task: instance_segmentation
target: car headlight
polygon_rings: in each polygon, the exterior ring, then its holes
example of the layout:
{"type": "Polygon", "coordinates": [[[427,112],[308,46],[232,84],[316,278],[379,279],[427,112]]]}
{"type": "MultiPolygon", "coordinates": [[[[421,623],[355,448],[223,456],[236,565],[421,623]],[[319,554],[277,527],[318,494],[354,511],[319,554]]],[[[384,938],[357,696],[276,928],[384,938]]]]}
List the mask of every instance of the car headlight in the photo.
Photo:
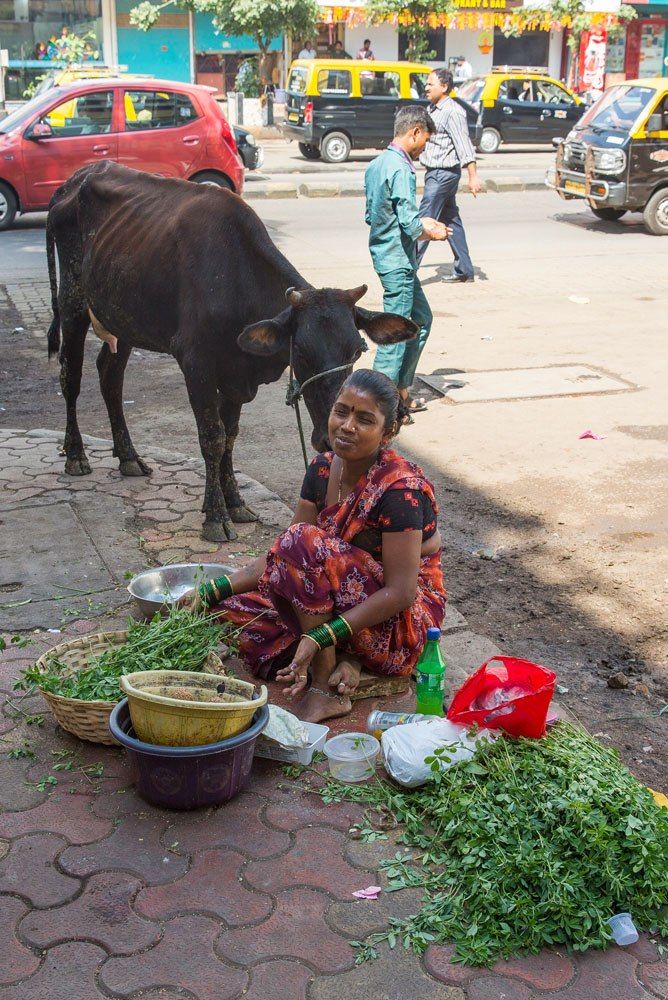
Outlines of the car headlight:
{"type": "Polygon", "coordinates": [[[626,164],[626,152],[622,150],[593,149],[595,167],[603,173],[614,174],[618,174],[622,172],[626,164]]]}
{"type": "Polygon", "coordinates": [[[256,140],[255,136],[251,133],[247,133],[245,137],[247,143],[251,146],[255,146],[256,144],[256,140]]]}

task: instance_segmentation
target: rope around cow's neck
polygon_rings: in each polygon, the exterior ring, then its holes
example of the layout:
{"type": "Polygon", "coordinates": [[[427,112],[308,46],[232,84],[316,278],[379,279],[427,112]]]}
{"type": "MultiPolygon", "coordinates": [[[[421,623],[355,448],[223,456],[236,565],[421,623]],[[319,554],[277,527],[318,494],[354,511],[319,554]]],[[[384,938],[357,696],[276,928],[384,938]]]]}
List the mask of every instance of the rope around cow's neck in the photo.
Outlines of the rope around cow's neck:
{"type": "MultiPolygon", "coordinates": [[[[290,349],[289,360],[289,380],[286,395],[286,404],[294,408],[305,467],[308,470],[308,460],[305,440],[299,405],[299,400],[303,395],[304,389],[325,376],[343,371],[350,370],[354,367],[354,361],[324,371],[311,376],[301,385],[295,377],[293,358],[294,338],[291,335],[289,345],[290,349]]],[[[362,351],[369,350],[367,345],[362,337],[362,351]]]]}

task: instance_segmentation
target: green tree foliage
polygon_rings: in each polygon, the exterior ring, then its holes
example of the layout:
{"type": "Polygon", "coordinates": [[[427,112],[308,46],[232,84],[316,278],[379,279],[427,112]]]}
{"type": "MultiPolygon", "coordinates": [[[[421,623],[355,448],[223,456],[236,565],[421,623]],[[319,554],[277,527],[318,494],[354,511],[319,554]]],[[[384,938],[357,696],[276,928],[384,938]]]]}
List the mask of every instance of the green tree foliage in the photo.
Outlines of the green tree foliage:
{"type": "Polygon", "coordinates": [[[155,24],[164,8],[173,6],[210,14],[216,29],[229,36],[250,35],[256,42],[261,54],[261,72],[272,39],[288,32],[298,38],[307,38],[312,35],[319,16],[319,11],[316,0],[169,0],[159,5],[148,0],[144,0],[130,12],[130,22],[142,30],[147,31],[155,24]]]}

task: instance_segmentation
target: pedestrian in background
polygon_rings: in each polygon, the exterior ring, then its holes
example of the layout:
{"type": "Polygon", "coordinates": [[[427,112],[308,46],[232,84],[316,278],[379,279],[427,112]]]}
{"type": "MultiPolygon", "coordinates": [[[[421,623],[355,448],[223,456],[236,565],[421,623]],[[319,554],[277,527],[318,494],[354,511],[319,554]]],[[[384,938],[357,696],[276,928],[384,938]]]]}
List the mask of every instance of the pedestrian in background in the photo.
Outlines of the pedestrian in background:
{"type": "Polygon", "coordinates": [[[343,46],[343,42],[341,40],[337,40],[334,45],[333,49],[331,50],[330,54],[335,58],[351,59],[352,57],[345,50],[343,46]]]}
{"type": "Polygon", "coordinates": [[[302,59],[313,58],[317,58],[317,52],[311,40],[306,40],[302,49],[299,53],[298,58],[302,59]]]}
{"type": "Polygon", "coordinates": [[[372,61],[376,59],[373,52],[371,49],[371,43],[370,39],[364,39],[362,48],[357,52],[357,60],[370,60],[372,61]]]}
{"type": "MultiPolygon", "coordinates": [[[[430,332],[433,316],[417,275],[416,240],[445,240],[451,231],[444,224],[419,214],[416,197],[416,174],[414,161],[418,159],[435,127],[424,106],[409,105],[400,109],[396,115],[393,141],[385,151],[372,161],[365,173],[366,211],[365,220],[370,227],[369,246],[373,264],[384,290],[384,310],[413,320],[419,327],[417,337],[411,341],[378,347],[373,368],[387,375],[396,384],[411,413],[426,409],[425,399],[411,399],[409,390],[414,380],[417,364],[430,332]]],[[[413,422],[410,414],[406,422],[413,422]]]]}
{"type": "Polygon", "coordinates": [[[473,70],[472,66],[464,56],[457,57],[454,75],[454,83],[461,83],[470,80],[473,75],[473,70]]]}
{"type": "MultiPolygon", "coordinates": [[[[438,219],[452,230],[448,239],[455,258],[454,273],[444,278],[446,282],[474,281],[474,267],[470,257],[464,228],[459,212],[456,197],[463,167],[467,168],[470,192],[475,196],[482,190],[477,174],[475,151],[469,136],[466,112],[450,95],[453,88],[453,77],[450,71],[438,68],[429,74],[425,88],[430,104],[428,110],[436,129],[419,160],[426,168],[424,192],[420,207],[420,216],[438,219]]],[[[418,267],[428,247],[428,241],[420,241],[417,250],[418,267]]]]}

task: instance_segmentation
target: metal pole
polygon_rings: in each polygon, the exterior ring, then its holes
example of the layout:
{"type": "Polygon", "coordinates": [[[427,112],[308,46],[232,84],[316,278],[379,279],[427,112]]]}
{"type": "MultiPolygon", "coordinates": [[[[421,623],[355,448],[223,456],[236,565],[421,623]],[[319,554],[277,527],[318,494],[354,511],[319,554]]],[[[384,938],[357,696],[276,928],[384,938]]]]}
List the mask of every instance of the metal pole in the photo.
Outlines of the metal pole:
{"type": "Polygon", "coordinates": [[[5,75],[8,64],[8,50],[0,48],[0,119],[6,117],[7,113],[5,103],[5,75]]]}
{"type": "Polygon", "coordinates": [[[196,83],[196,64],[195,41],[195,33],[194,18],[192,10],[188,10],[189,51],[190,73],[190,83],[196,83]]]}

